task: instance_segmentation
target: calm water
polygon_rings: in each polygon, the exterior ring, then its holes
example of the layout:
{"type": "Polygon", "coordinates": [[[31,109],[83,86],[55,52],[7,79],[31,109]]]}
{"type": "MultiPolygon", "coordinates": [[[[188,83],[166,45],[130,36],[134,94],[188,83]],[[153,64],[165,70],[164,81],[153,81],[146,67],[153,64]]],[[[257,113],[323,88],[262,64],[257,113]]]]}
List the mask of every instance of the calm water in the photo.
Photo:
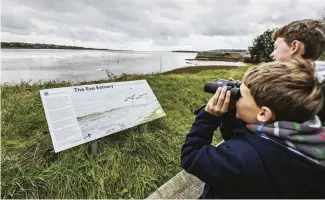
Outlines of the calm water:
{"type": "Polygon", "coordinates": [[[190,64],[184,59],[194,59],[197,53],[183,53],[161,52],[111,52],[105,51],[71,50],[42,49],[38,50],[32,49],[1,49],[1,83],[13,83],[21,81],[19,80],[30,81],[62,80],[73,81],[86,81],[97,80],[107,78],[107,71],[117,76],[123,73],[132,74],[143,74],[168,71],[177,68],[183,67],[190,64]]]}

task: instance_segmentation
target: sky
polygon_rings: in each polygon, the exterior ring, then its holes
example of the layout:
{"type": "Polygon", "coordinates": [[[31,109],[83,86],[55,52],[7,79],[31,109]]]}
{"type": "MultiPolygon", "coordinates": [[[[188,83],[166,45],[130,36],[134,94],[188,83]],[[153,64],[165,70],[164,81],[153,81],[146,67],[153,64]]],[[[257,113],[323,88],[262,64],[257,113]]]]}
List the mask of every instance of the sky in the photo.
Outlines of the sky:
{"type": "Polygon", "coordinates": [[[268,29],[276,28],[295,20],[318,17],[318,12],[325,7],[325,0],[200,0],[76,0],[1,0],[1,42],[18,42],[43,43],[100,48],[148,51],[193,50],[230,49],[247,49],[252,43],[254,38],[268,29]]]}

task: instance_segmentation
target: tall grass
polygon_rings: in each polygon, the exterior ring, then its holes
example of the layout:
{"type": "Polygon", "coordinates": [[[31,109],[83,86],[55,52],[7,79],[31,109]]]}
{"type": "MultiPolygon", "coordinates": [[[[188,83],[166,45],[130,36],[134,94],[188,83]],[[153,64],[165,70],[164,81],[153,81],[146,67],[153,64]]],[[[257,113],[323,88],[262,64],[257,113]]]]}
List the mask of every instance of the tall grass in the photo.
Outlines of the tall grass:
{"type": "MultiPolygon", "coordinates": [[[[213,81],[217,78],[226,78],[230,76],[236,79],[240,79],[247,68],[243,67],[238,69],[224,70],[213,70],[203,71],[196,74],[163,74],[141,75],[125,75],[114,81],[124,81],[146,79],[157,97],[167,116],[149,123],[146,128],[141,131],[136,127],[99,139],[99,153],[95,156],[88,153],[89,145],[84,144],[59,153],[54,153],[48,128],[39,92],[40,89],[71,86],[75,84],[70,82],[58,82],[52,81],[44,83],[32,84],[24,82],[13,86],[7,85],[2,85],[1,156],[1,197],[21,199],[32,198],[137,198],[145,198],[156,189],[180,171],[180,149],[185,137],[195,117],[193,111],[203,105],[212,95],[203,92],[203,86],[206,81],[213,81]]],[[[109,82],[109,80],[103,80],[81,84],[101,83],[109,82]]],[[[220,141],[220,137],[216,133],[215,142],[220,141]]]]}

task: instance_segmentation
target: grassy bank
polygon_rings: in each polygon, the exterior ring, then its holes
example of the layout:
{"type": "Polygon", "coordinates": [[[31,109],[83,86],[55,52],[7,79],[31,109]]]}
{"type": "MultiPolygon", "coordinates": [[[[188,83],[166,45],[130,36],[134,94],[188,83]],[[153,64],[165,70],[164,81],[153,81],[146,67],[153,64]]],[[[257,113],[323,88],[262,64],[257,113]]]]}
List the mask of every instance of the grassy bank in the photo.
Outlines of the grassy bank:
{"type": "Polygon", "coordinates": [[[225,70],[236,69],[239,67],[237,66],[197,66],[199,65],[195,66],[179,68],[169,71],[162,73],[165,74],[193,74],[209,70],[225,70]]]}
{"type": "MultiPolygon", "coordinates": [[[[240,80],[247,67],[228,70],[212,70],[204,71],[194,74],[165,74],[143,75],[124,75],[115,81],[124,81],[146,79],[157,97],[167,116],[149,123],[146,129],[133,128],[99,139],[99,155],[91,156],[87,153],[89,145],[85,144],[59,153],[54,153],[50,136],[39,92],[40,89],[70,86],[75,84],[66,82],[51,82],[30,85],[25,83],[13,86],[2,86],[2,104],[1,108],[2,116],[1,126],[2,130],[1,151],[1,198],[8,198],[98,198],[145,198],[160,186],[180,171],[180,151],[185,135],[188,131],[195,117],[193,111],[203,105],[212,95],[203,92],[203,86],[206,81],[212,81],[217,78],[226,78],[230,76],[240,80]]],[[[216,134],[215,143],[221,140],[216,134]]],[[[91,83],[97,83],[110,82],[104,80],[91,83]]]]}

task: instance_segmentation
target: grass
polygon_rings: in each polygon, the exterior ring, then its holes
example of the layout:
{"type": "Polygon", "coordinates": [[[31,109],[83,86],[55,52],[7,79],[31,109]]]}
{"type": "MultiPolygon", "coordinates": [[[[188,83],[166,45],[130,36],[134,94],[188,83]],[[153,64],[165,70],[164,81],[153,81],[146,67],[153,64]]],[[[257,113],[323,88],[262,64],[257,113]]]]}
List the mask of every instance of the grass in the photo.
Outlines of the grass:
{"type": "MultiPolygon", "coordinates": [[[[167,116],[146,124],[146,130],[136,127],[99,139],[99,155],[93,156],[88,153],[89,145],[84,144],[59,153],[54,153],[45,115],[40,96],[39,90],[47,88],[65,87],[75,85],[70,82],[56,82],[52,81],[40,84],[30,84],[25,82],[15,85],[2,85],[2,117],[1,126],[2,130],[1,151],[1,198],[30,199],[28,198],[47,199],[52,198],[59,199],[63,198],[68,199],[76,198],[80,199],[107,198],[132,198],[141,199],[145,198],[180,171],[180,159],[181,147],[195,117],[193,111],[203,105],[212,95],[203,91],[203,84],[208,81],[213,81],[217,78],[226,78],[230,76],[240,80],[247,67],[226,70],[214,70],[202,71],[195,74],[163,74],[141,75],[125,75],[114,81],[125,81],[146,79],[157,97],[167,116]]],[[[82,83],[86,84],[110,82],[110,80],[82,83]]],[[[214,140],[215,144],[221,140],[220,136],[216,134],[214,140]]]]}

